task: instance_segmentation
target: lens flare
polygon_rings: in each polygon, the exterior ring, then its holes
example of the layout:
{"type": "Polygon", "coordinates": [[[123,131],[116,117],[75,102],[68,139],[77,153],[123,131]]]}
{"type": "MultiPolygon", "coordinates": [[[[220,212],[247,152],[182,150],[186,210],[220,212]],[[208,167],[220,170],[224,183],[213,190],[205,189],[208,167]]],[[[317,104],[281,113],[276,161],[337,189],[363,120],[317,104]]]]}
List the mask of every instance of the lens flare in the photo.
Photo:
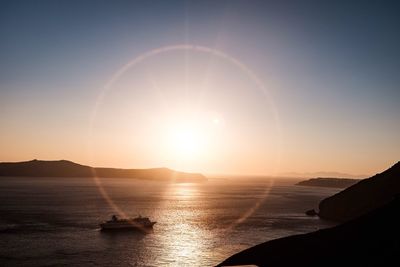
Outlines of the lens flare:
{"type": "MultiPolygon", "coordinates": [[[[99,107],[102,105],[103,101],[116,82],[123,76],[125,72],[141,63],[147,59],[158,55],[176,51],[191,51],[200,53],[204,53],[215,56],[228,62],[235,66],[248,76],[263,96],[272,110],[274,123],[278,134],[278,143],[276,153],[276,161],[273,165],[272,173],[277,174],[279,169],[281,157],[281,131],[277,109],[268,91],[263,83],[252,70],[239,60],[221,51],[209,47],[186,44],[181,44],[179,45],[167,46],[159,48],[143,53],[127,63],[115,72],[104,86],[102,91],[98,97],[92,113],[90,124],[90,137],[93,137],[93,127],[99,107]]],[[[199,138],[189,130],[185,130],[177,135],[178,142],[177,140],[178,147],[185,153],[193,153],[199,145],[199,138]]],[[[115,204],[103,186],[95,171],[94,176],[95,182],[101,194],[115,211],[122,216],[125,216],[124,212],[118,207],[115,204]]],[[[251,215],[265,199],[269,192],[269,188],[265,193],[265,197],[259,201],[240,218],[232,224],[232,228],[239,224],[251,215]]],[[[211,122],[215,125],[220,125],[223,121],[219,118],[214,118],[211,122]]],[[[91,142],[92,138],[89,138],[89,148],[91,148],[91,142]]]]}

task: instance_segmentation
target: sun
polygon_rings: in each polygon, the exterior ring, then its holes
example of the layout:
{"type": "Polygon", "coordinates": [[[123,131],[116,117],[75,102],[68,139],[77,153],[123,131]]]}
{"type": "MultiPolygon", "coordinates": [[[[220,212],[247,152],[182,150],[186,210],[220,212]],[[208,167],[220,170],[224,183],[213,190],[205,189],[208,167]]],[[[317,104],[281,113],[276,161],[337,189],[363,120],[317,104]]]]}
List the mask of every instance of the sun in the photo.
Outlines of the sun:
{"type": "Polygon", "coordinates": [[[223,142],[220,138],[222,135],[222,129],[225,124],[222,116],[217,115],[212,112],[201,112],[179,111],[181,112],[172,113],[161,125],[160,129],[163,134],[163,143],[165,159],[169,162],[170,166],[176,166],[180,168],[195,168],[195,166],[199,166],[211,158],[216,152],[220,143],[223,142]]]}
{"type": "Polygon", "coordinates": [[[204,135],[201,130],[196,127],[192,125],[180,125],[170,130],[169,142],[170,144],[170,150],[177,156],[181,159],[190,158],[198,157],[201,153],[202,149],[205,139],[204,135]]]}

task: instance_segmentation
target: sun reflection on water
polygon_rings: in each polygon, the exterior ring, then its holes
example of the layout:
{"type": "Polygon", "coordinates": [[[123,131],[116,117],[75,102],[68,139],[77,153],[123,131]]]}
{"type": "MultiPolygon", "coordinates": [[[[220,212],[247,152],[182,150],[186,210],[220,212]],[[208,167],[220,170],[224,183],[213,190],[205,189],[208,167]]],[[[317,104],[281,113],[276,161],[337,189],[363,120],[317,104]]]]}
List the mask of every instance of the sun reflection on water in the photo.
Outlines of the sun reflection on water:
{"type": "Polygon", "coordinates": [[[159,229],[163,229],[162,234],[156,236],[156,241],[162,249],[163,258],[168,259],[173,259],[173,262],[159,262],[162,264],[172,266],[198,266],[200,262],[204,262],[204,256],[210,235],[209,231],[201,227],[202,210],[195,206],[199,204],[197,200],[199,194],[198,185],[190,183],[177,183],[175,184],[170,184],[168,189],[164,194],[164,205],[169,207],[165,209],[160,209],[164,212],[158,215],[163,219],[160,222],[159,229]]]}
{"type": "Polygon", "coordinates": [[[170,186],[170,191],[169,193],[177,197],[177,199],[192,199],[197,197],[198,190],[196,184],[190,183],[175,183],[177,184],[173,184],[171,188],[170,186]]]}
{"type": "Polygon", "coordinates": [[[167,184],[162,193],[160,201],[152,216],[157,222],[153,233],[145,237],[145,243],[143,255],[152,255],[155,266],[211,266],[221,259],[255,244],[255,242],[242,242],[240,227],[247,222],[248,218],[261,207],[268,196],[274,182],[264,183],[264,189],[260,186],[252,188],[246,197],[241,199],[233,198],[239,189],[242,190],[242,184],[237,184],[222,187],[218,184],[174,183],[167,184]]]}

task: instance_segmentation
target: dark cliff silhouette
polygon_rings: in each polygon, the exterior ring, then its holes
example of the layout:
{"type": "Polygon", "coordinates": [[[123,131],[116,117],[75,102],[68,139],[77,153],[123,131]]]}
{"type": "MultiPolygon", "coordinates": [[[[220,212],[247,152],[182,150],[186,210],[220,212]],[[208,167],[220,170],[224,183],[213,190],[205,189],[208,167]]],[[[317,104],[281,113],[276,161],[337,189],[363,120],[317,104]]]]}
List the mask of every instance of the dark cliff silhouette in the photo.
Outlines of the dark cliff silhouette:
{"type": "Polygon", "coordinates": [[[266,266],[271,267],[280,266],[314,267],[319,266],[400,266],[400,215],[400,198],[396,197],[395,199],[383,206],[369,213],[355,219],[334,227],[306,234],[291,236],[274,240],[260,244],[233,255],[217,266],[251,265],[266,266]]]}
{"type": "Polygon", "coordinates": [[[400,161],[384,172],[363,180],[332,196],[321,201],[319,205],[319,216],[324,219],[339,221],[343,222],[357,217],[375,209],[389,202],[396,195],[400,193],[400,161]]]}
{"type": "Polygon", "coordinates": [[[340,188],[346,188],[350,186],[355,184],[360,181],[359,179],[339,178],[313,178],[307,180],[298,182],[296,185],[303,186],[312,186],[321,187],[340,188]]]}
{"type": "Polygon", "coordinates": [[[203,175],[195,173],[178,172],[167,168],[139,169],[127,169],[105,168],[96,168],[79,164],[69,161],[63,160],[55,161],[51,161],[31,160],[33,161],[19,162],[6,162],[0,163],[0,176],[4,176],[17,177],[21,176],[28,177],[90,177],[113,178],[128,178],[143,179],[161,181],[190,182],[203,182],[207,180],[203,175]]]}

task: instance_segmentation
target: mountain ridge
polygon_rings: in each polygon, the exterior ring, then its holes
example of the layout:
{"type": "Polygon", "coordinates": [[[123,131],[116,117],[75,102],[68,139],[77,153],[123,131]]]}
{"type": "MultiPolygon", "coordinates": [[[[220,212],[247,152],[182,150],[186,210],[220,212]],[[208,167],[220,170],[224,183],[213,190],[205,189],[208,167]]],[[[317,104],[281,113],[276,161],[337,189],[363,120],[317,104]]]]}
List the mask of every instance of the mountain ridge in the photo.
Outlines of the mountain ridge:
{"type": "Polygon", "coordinates": [[[48,161],[35,159],[30,161],[16,162],[0,162],[0,176],[21,177],[21,176],[28,177],[88,177],[111,178],[128,178],[161,181],[190,182],[202,182],[207,181],[206,177],[199,173],[194,173],[180,172],[167,168],[133,169],[112,168],[100,167],[94,167],[83,165],[67,160],[54,160],[48,161]]]}

